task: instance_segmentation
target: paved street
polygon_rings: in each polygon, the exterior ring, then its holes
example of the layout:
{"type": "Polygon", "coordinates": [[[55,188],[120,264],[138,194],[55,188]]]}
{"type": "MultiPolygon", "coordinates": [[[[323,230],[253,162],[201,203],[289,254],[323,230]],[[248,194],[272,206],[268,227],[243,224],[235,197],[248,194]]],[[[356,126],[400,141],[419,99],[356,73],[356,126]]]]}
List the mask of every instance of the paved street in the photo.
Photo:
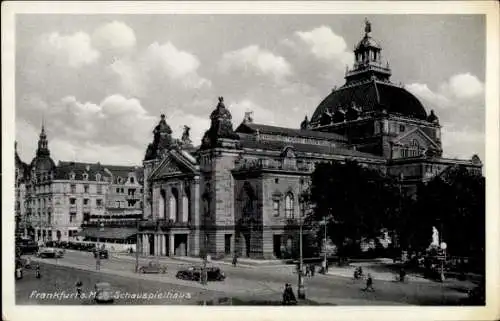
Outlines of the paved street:
{"type": "MultiPolygon", "coordinates": [[[[19,303],[33,303],[33,299],[29,299],[29,295],[42,283],[44,289],[56,289],[55,279],[60,284],[57,288],[73,291],[76,279],[81,278],[88,291],[98,280],[106,280],[121,291],[135,292],[144,292],[167,291],[192,294],[190,299],[178,300],[166,299],[117,301],[117,303],[154,304],[195,304],[200,301],[226,297],[238,298],[246,301],[259,300],[268,300],[280,302],[283,285],[287,282],[293,284],[296,292],[297,275],[292,273],[293,268],[280,266],[234,267],[224,264],[220,265],[227,275],[225,282],[211,282],[206,287],[196,282],[175,279],[175,275],[178,270],[192,264],[174,259],[162,258],[161,262],[168,265],[167,275],[138,275],[134,273],[135,261],[133,257],[120,256],[101,261],[101,272],[95,272],[95,260],[90,252],[67,251],[65,257],[59,260],[49,259],[40,259],[47,264],[43,265],[44,280],[48,279],[50,283],[36,279],[28,273],[25,279],[19,281],[16,290],[16,298],[19,303]]],[[[472,286],[469,282],[450,280],[443,284],[432,282],[411,282],[402,284],[397,282],[375,280],[375,292],[363,292],[364,283],[353,279],[329,275],[317,275],[313,278],[306,278],[305,282],[308,298],[322,304],[349,305],[389,305],[396,304],[429,305],[458,304],[460,300],[466,297],[466,289],[472,286]]],[[[64,304],[78,304],[79,301],[69,302],[64,304]]],[[[141,265],[149,260],[141,259],[141,265]]]]}

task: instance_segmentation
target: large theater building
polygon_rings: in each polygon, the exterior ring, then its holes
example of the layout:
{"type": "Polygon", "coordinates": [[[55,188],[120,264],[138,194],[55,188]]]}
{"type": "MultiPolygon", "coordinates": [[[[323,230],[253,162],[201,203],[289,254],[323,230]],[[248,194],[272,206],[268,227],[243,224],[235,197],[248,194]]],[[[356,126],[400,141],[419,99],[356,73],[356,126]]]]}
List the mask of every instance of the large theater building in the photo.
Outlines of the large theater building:
{"type": "Polygon", "coordinates": [[[282,257],[297,244],[298,216],[307,210],[301,196],[310,183],[310,176],[318,162],[354,160],[364,166],[372,167],[399,178],[404,189],[411,193],[416,183],[428,180],[453,166],[463,165],[472,171],[481,171],[482,163],[476,155],[469,160],[446,159],[442,157],[441,128],[437,115],[432,111],[428,113],[420,101],[401,86],[390,82],[391,71],[387,63],[382,61],[382,48],[370,35],[370,25],[354,51],[355,61],[353,68],[346,72],[344,85],[331,92],[319,105],[309,121],[306,117],[297,129],[277,127],[254,123],[249,115],[234,129],[230,109],[225,106],[222,96],[210,116],[211,126],[206,132],[199,147],[192,147],[187,131],[181,140],[172,139],[172,132],[163,115],[155,129],[153,142],[148,146],[144,162],[144,220],[140,226],[140,248],[144,254],[166,256],[197,256],[207,253],[214,257],[238,255],[245,257],[269,259],[282,257]]]}

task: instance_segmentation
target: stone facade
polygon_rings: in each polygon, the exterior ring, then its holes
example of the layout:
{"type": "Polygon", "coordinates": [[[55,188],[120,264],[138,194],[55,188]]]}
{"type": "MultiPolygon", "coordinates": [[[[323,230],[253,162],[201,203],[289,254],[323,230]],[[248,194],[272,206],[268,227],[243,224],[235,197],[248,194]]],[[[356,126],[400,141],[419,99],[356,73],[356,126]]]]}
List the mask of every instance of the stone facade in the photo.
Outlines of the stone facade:
{"type": "Polygon", "coordinates": [[[42,126],[37,152],[30,165],[24,164],[16,153],[16,216],[19,222],[18,226],[19,234],[30,237],[37,241],[70,241],[85,237],[80,233],[83,227],[90,225],[95,225],[99,222],[107,226],[116,225],[122,226],[129,225],[136,226],[136,222],[142,215],[142,207],[143,172],[142,168],[131,166],[124,166],[102,165],[98,163],[85,163],[61,161],[56,165],[50,157],[47,138],[44,127],[42,126]]]}
{"type": "Polygon", "coordinates": [[[163,115],[155,128],[153,141],[148,147],[144,163],[145,173],[145,190],[150,190],[145,199],[145,220],[142,227],[142,252],[150,254],[203,256],[209,253],[212,257],[237,256],[267,259],[281,257],[294,257],[302,217],[311,209],[303,197],[309,187],[311,174],[317,164],[323,162],[355,160],[362,166],[377,169],[386,174],[399,178],[405,193],[414,193],[416,184],[424,182],[454,166],[466,166],[469,170],[480,172],[483,165],[476,155],[468,161],[442,158],[441,127],[438,117],[431,111],[429,115],[419,100],[402,87],[390,81],[391,71],[388,64],[383,64],[381,53],[382,49],[370,35],[371,27],[356,47],[354,68],[346,72],[346,83],[329,94],[317,108],[310,120],[306,116],[299,129],[285,128],[254,123],[249,114],[235,130],[233,126],[230,108],[225,106],[222,96],[210,116],[211,124],[202,139],[200,148],[185,146],[173,137],[163,115]],[[183,195],[184,186],[191,186],[189,197],[189,214],[187,222],[172,213],[165,200],[171,199],[172,188],[178,190],[174,199],[183,195]]]}

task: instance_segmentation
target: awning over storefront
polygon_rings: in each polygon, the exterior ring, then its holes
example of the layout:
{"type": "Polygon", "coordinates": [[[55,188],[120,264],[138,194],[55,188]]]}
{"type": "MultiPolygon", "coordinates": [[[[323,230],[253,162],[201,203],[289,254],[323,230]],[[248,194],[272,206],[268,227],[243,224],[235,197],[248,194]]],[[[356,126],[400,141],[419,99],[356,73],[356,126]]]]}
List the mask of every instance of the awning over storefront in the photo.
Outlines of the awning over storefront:
{"type": "Polygon", "coordinates": [[[132,237],[137,234],[137,230],[132,228],[116,228],[106,227],[102,229],[95,227],[88,227],[79,232],[78,236],[93,238],[112,239],[127,239],[132,237]]]}

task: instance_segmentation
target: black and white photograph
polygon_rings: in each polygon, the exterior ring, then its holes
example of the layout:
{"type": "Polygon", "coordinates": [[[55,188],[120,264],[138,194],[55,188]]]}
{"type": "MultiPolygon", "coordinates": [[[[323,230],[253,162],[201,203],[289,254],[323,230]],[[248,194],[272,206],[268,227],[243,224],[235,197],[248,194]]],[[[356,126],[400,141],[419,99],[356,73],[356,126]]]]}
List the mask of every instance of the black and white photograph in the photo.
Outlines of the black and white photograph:
{"type": "MultiPolygon", "coordinates": [[[[498,148],[498,82],[498,55],[491,60],[490,49],[498,49],[498,29],[491,33],[491,25],[498,27],[498,5],[493,2],[456,3],[457,12],[446,13],[442,8],[412,12],[401,9],[397,12],[363,8],[361,3],[346,4],[352,13],[332,2],[302,3],[289,3],[293,11],[265,10],[270,6],[236,2],[195,4],[179,2],[117,3],[102,6],[86,3],[81,11],[63,1],[58,11],[53,4],[31,3],[28,11],[8,2],[10,36],[2,35],[2,66],[9,66],[9,86],[3,80],[2,91],[11,96],[8,103],[3,99],[3,260],[3,299],[9,298],[12,315],[4,313],[5,320],[17,320],[16,309],[49,307],[66,306],[75,318],[99,312],[98,306],[149,306],[188,307],[203,319],[205,310],[236,309],[233,317],[245,317],[242,312],[278,308],[282,318],[293,319],[296,309],[352,307],[357,309],[446,308],[477,309],[485,314],[465,314],[454,319],[494,320],[498,315],[498,148]],[[195,10],[201,4],[207,12],[195,10]]],[[[122,310],[119,315],[112,316],[123,320],[133,317],[122,310]]],[[[314,315],[301,312],[303,318],[317,319],[314,315]]]]}

